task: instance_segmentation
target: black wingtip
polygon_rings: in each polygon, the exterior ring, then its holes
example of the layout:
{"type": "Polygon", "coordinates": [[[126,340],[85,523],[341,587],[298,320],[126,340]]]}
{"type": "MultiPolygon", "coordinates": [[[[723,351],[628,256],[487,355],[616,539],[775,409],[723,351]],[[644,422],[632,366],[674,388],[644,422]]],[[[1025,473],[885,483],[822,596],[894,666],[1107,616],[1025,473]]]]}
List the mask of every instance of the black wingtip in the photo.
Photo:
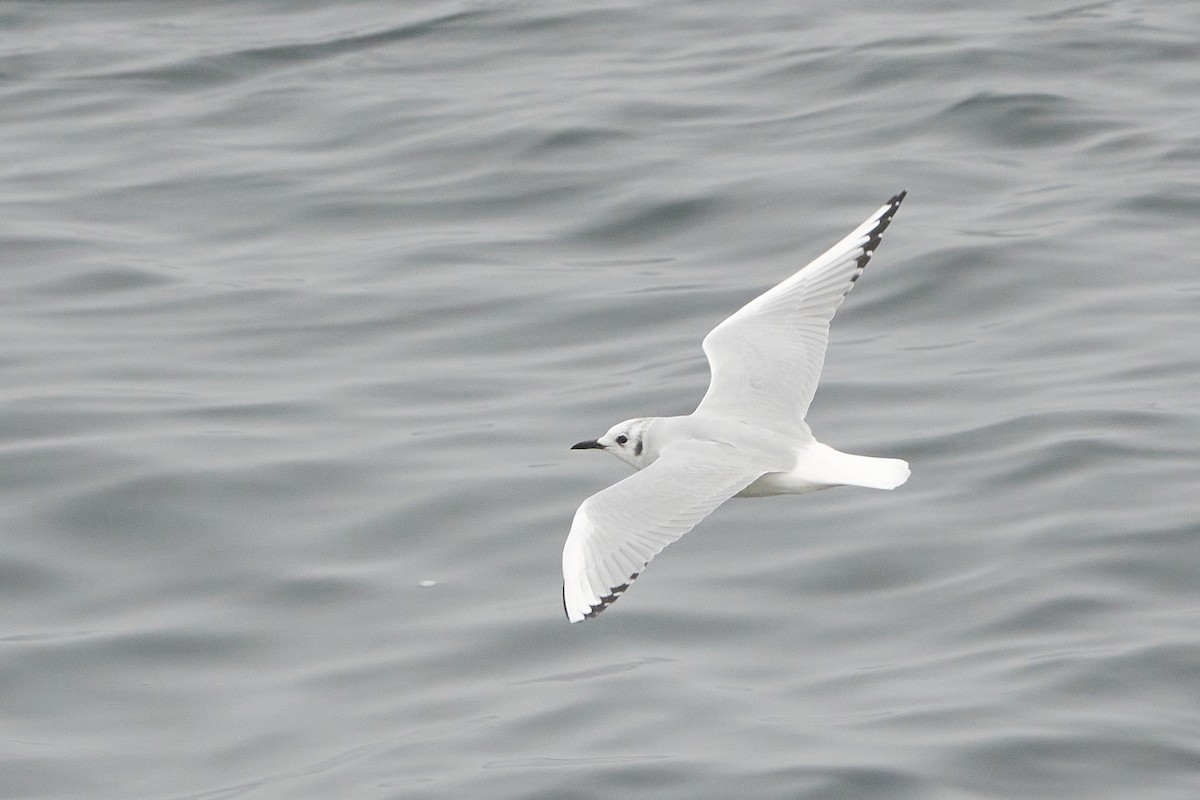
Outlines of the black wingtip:
{"type": "Polygon", "coordinates": [[[639,577],[640,571],[631,574],[625,583],[612,588],[609,594],[601,598],[601,603],[590,607],[589,611],[584,613],[585,619],[589,619],[597,615],[615,602],[629,587],[631,583],[639,577]]]}
{"type": "Polygon", "coordinates": [[[878,225],[873,233],[876,238],[887,228],[898,209],[899,206],[905,198],[907,194],[907,190],[903,190],[887,201],[888,210],[880,217],[878,225]]]}
{"type": "MultiPolygon", "coordinates": [[[[611,588],[609,594],[601,598],[598,604],[589,606],[582,616],[585,620],[593,618],[615,602],[629,587],[631,583],[639,577],[641,570],[631,574],[625,583],[611,588]]],[[[572,621],[568,611],[564,583],[563,588],[563,609],[568,621],[572,621]]],[[[643,569],[647,566],[643,563],[643,569]]]]}
{"type": "MultiPolygon", "coordinates": [[[[868,241],[864,246],[863,255],[858,258],[858,268],[863,270],[881,241],[883,232],[887,229],[895,215],[900,204],[907,195],[907,190],[903,190],[894,196],[886,203],[887,209],[878,219],[874,228],[867,233],[868,241]]],[[[852,283],[857,280],[857,273],[852,279],[852,283]]]]}

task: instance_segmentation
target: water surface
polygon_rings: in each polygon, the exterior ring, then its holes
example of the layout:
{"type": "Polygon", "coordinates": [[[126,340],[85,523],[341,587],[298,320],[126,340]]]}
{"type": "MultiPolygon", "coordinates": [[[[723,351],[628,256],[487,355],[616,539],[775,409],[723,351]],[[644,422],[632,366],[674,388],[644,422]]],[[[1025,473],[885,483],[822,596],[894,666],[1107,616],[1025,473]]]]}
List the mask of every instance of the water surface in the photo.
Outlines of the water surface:
{"type": "Polygon", "coordinates": [[[344,4],[10,3],[0,7],[0,335],[0,688],[0,795],[16,798],[606,798],[1195,798],[1200,790],[1200,325],[1200,62],[1194,56],[1200,13],[1188,0],[948,8],[941,4],[686,3],[362,2],[344,4]],[[864,278],[838,315],[811,424],[839,450],[908,458],[914,477],[895,493],[852,489],[729,503],[665,553],[611,611],[583,625],[566,625],[560,605],[559,554],[577,504],[626,473],[615,460],[566,448],[628,416],[690,412],[708,382],[700,338],[738,306],[800,267],[903,187],[910,193],[864,278]]]}

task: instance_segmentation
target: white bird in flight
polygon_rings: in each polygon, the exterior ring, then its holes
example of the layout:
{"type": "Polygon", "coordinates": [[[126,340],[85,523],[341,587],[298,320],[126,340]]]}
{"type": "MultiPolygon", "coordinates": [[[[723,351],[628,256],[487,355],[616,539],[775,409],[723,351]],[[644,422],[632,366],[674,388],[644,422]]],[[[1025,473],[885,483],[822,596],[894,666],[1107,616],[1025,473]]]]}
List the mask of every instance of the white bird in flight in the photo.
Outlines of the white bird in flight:
{"type": "Polygon", "coordinates": [[[576,443],[571,449],[601,449],[611,453],[639,471],[586,499],[577,510],[563,552],[563,605],[571,623],[593,617],[614,602],[642,572],[651,559],[730,498],[798,494],[843,485],[893,490],[911,475],[906,460],[846,454],[816,441],[805,419],[823,365],[831,319],[874,252],[906,193],[901,191],[841,241],[786,280],[756,298],[714,328],[702,342],[711,370],[711,385],[693,414],[682,416],[637,418],[618,423],[597,439],[576,443]]]}

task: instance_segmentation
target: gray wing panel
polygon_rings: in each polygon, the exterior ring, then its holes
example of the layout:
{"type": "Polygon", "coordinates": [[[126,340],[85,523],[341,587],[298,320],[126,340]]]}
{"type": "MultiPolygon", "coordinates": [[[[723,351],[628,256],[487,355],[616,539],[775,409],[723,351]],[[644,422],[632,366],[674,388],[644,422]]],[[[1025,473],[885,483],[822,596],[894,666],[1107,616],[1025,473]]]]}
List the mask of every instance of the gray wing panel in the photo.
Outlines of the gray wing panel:
{"type": "Polygon", "coordinates": [[[711,383],[696,412],[757,420],[772,429],[784,424],[797,428],[806,415],[818,383],[828,341],[830,321],[866,265],[905,195],[901,193],[884,205],[843,240],[783,282],[755,299],[713,329],[702,342],[710,364],[711,383]]]}
{"type": "Polygon", "coordinates": [[[693,528],[699,521],[766,472],[767,467],[751,464],[738,450],[728,445],[696,440],[668,446],[653,464],[587,499],[577,511],[563,551],[564,608],[572,623],[595,615],[616,600],[655,555],[693,528]]]}

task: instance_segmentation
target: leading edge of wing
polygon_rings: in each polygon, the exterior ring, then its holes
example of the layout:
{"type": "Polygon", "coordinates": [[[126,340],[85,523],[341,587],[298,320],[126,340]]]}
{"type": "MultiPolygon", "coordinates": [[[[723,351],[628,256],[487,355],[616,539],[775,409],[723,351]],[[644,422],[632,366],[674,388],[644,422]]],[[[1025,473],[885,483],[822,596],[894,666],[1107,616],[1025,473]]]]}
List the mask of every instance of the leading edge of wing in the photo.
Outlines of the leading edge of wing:
{"type": "Polygon", "coordinates": [[[729,444],[694,439],[665,447],[659,458],[648,467],[589,497],[577,510],[563,552],[563,604],[567,619],[573,623],[595,616],[613,603],[642,572],[650,560],[668,545],[680,538],[710,513],[770,469],[768,465],[758,466],[729,444]]]}

